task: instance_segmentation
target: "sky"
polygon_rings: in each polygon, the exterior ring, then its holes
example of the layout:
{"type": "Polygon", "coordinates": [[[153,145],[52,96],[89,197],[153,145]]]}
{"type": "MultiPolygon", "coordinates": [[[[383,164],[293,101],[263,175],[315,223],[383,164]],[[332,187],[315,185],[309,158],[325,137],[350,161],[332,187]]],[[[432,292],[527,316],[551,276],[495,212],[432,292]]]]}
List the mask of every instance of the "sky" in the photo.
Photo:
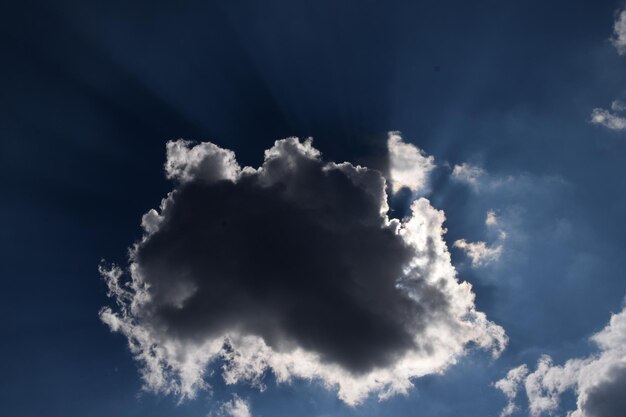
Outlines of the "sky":
{"type": "Polygon", "coordinates": [[[620,417],[626,415],[626,8],[624,1],[427,2],[331,1],[45,2],[25,0],[0,5],[0,42],[4,65],[0,66],[0,233],[2,291],[0,295],[0,414],[10,416],[105,416],[247,417],[316,416],[620,417]]]}

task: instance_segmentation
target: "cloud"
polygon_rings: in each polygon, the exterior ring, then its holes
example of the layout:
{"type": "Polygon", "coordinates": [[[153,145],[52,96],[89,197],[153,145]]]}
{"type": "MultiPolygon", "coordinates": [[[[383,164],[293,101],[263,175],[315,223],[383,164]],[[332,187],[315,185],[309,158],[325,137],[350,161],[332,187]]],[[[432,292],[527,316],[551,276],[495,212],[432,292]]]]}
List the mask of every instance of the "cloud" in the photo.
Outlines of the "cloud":
{"type": "Polygon", "coordinates": [[[520,183],[528,180],[522,176],[502,175],[495,175],[488,172],[482,167],[466,163],[454,165],[450,178],[454,181],[469,186],[473,191],[478,193],[483,192],[492,192],[500,190],[504,186],[519,186],[520,183]]]}
{"type": "Polygon", "coordinates": [[[166,146],[167,154],[167,161],[165,165],[166,176],[170,179],[175,179],[183,183],[195,180],[209,183],[221,180],[235,180],[239,176],[241,169],[236,160],[234,152],[220,148],[214,144],[206,142],[191,147],[191,141],[180,140],[168,142],[166,146]]]}
{"type": "Polygon", "coordinates": [[[619,114],[622,113],[626,110],[626,106],[621,101],[615,100],[611,106],[611,110],[609,110],[598,108],[593,109],[591,116],[591,123],[601,125],[612,130],[622,130],[626,129],[626,117],[619,114]]]}
{"type": "Polygon", "coordinates": [[[472,267],[476,268],[488,265],[499,260],[503,250],[503,243],[508,237],[507,233],[503,228],[494,210],[488,210],[485,220],[485,224],[490,232],[497,232],[497,237],[496,244],[489,246],[485,241],[469,242],[465,239],[456,240],[453,244],[453,246],[463,251],[471,260],[472,267]]]}
{"type": "Polygon", "coordinates": [[[467,184],[477,189],[480,185],[481,179],[485,176],[486,172],[480,167],[471,165],[467,163],[462,163],[462,164],[454,166],[451,176],[453,180],[463,183],[467,184]]]}
{"type": "MultiPolygon", "coordinates": [[[[525,376],[523,383],[529,406],[530,414],[535,417],[553,414],[559,407],[562,394],[569,390],[574,391],[577,397],[577,409],[568,413],[568,417],[612,417],[626,415],[626,349],[626,308],[619,313],[612,316],[608,325],[590,339],[598,346],[599,351],[587,357],[570,359],[562,366],[554,365],[551,358],[545,355],[540,358],[535,371],[525,376]]],[[[509,375],[504,379],[497,382],[496,387],[502,390],[512,404],[521,383],[508,384],[509,375]]]]}
{"type": "Polygon", "coordinates": [[[249,403],[235,394],[233,399],[222,404],[219,410],[218,416],[223,417],[251,417],[251,413],[249,403]]]}
{"type": "Polygon", "coordinates": [[[177,182],[158,210],[149,210],[142,220],[145,235],[131,247],[128,267],[100,266],[115,306],[101,309],[100,318],[113,330],[126,336],[131,352],[140,363],[145,389],[192,399],[199,390],[209,389],[207,370],[219,360],[223,365],[222,377],[227,384],[246,382],[262,388],[264,374],[272,372],[280,384],[298,378],[318,381],[352,406],[375,392],[380,399],[409,392],[412,378],[442,372],[467,352],[468,344],[499,354],[507,343],[504,331],[476,310],[471,285],[458,281],[443,237],[445,216],[422,197],[412,203],[409,217],[401,220],[388,218],[386,182],[380,172],[348,163],[324,162],[310,140],[287,139],[276,141],[259,168],[239,167],[233,153],[209,143],[193,144],[183,140],[167,143],[166,175],[177,182]]]}
{"type": "Polygon", "coordinates": [[[495,387],[504,393],[508,400],[507,406],[501,411],[500,417],[506,417],[512,414],[518,410],[518,408],[514,402],[517,396],[517,393],[520,385],[524,380],[528,373],[528,369],[526,365],[522,365],[512,369],[507,373],[506,377],[498,381],[494,385],[495,387]]]}
{"type": "Polygon", "coordinates": [[[612,113],[608,110],[600,108],[596,108],[592,110],[591,119],[591,123],[601,125],[609,129],[614,130],[621,130],[626,129],[626,118],[620,116],[612,113]]]}
{"type": "Polygon", "coordinates": [[[498,219],[496,214],[493,210],[489,210],[486,215],[485,224],[489,227],[493,227],[498,225],[498,219]]]}
{"type": "Polygon", "coordinates": [[[388,137],[389,167],[390,180],[393,193],[398,192],[401,188],[405,187],[416,193],[424,190],[427,186],[429,174],[435,166],[433,157],[425,155],[423,151],[411,144],[405,143],[397,132],[391,132],[388,137]]]}
{"type": "Polygon", "coordinates": [[[611,41],[620,56],[626,53],[626,10],[622,10],[618,15],[617,19],[614,24],[613,34],[611,41]]]}
{"type": "MultiPolygon", "coordinates": [[[[626,104],[618,100],[614,100],[611,106],[611,110],[600,108],[593,108],[590,123],[600,125],[612,130],[620,131],[626,129],[626,104]]],[[[620,56],[626,54],[626,10],[623,10],[618,13],[613,29],[613,35],[610,40],[620,56]]]]}
{"type": "Polygon", "coordinates": [[[501,244],[489,247],[484,241],[472,242],[468,242],[464,239],[459,239],[454,242],[453,246],[463,250],[471,260],[473,267],[479,267],[487,265],[498,260],[502,252],[502,246],[501,244]]]}
{"type": "Polygon", "coordinates": [[[621,112],[626,111],[626,103],[625,103],[620,100],[614,100],[611,105],[611,109],[614,111],[618,111],[621,112]]]}

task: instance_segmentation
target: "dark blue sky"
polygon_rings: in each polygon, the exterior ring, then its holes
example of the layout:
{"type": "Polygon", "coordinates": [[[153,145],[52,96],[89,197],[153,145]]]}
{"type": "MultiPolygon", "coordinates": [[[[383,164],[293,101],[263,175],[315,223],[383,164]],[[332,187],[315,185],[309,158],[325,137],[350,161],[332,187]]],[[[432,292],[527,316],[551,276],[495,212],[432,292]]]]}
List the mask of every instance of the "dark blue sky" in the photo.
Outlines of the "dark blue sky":
{"type": "Polygon", "coordinates": [[[609,42],[620,1],[586,2],[578,1],[389,2],[361,1],[171,2],[4,2],[0,10],[0,42],[3,58],[0,73],[0,177],[3,190],[0,205],[2,291],[0,296],[1,358],[0,414],[8,416],[203,416],[231,393],[216,380],[213,394],[177,405],[177,399],[141,392],[141,380],[123,337],[111,334],[98,318],[98,309],[109,302],[97,269],[101,258],[124,264],[128,245],[140,237],[140,215],[157,205],[172,185],[162,175],[166,140],[181,138],[210,141],[235,151],[241,164],[260,165],[262,154],[277,138],[311,135],[328,160],[366,162],[377,157],[389,131],[401,131],[405,140],[419,146],[437,162],[429,197],[435,207],[446,211],[449,244],[458,239],[491,241],[484,223],[487,210],[496,210],[508,234],[500,261],[482,268],[471,268],[462,252],[451,250],[461,277],[475,285],[477,307],[505,329],[511,342],[501,358],[494,361],[486,353],[471,354],[444,374],[418,379],[410,395],[378,403],[374,398],[353,410],[316,384],[272,385],[263,394],[242,385],[236,392],[249,399],[254,416],[497,416],[507,400],[490,385],[519,363],[534,363],[543,352],[560,361],[591,352],[587,337],[605,326],[611,313],[620,311],[626,288],[626,134],[589,123],[591,111],[626,96],[626,61],[609,42]],[[450,166],[467,162],[485,169],[487,185],[477,190],[449,179],[450,166]]]}

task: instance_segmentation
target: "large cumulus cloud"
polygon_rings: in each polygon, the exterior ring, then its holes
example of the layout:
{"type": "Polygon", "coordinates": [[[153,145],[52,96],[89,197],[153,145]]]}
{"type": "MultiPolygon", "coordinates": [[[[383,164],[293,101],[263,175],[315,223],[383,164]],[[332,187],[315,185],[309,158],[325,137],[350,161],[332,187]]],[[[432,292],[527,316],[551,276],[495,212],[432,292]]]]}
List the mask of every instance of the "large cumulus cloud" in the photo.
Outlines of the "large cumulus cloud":
{"type": "MultiPolygon", "coordinates": [[[[262,386],[264,373],[271,371],[279,381],[288,381],[295,377],[318,380],[337,393],[347,404],[356,404],[373,391],[382,398],[411,388],[411,378],[441,372],[456,361],[470,344],[499,353],[507,342],[503,330],[476,310],[470,284],[458,281],[443,236],[444,215],[423,198],[413,202],[410,216],[401,220],[388,218],[386,180],[380,172],[348,163],[325,162],[310,141],[291,138],[278,141],[267,152],[260,168],[239,167],[233,152],[209,143],[195,144],[181,140],[167,143],[166,175],[177,183],[158,209],[148,211],[142,221],[145,236],[131,248],[128,268],[114,266],[100,268],[117,307],[103,307],[99,316],[112,330],[123,333],[141,366],[146,388],[190,398],[207,386],[205,372],[217,360],[223,361],[223,377],[227,383],[245,381],[262,386]]],[[[402,146],[401,139],[394,133],[393,146],[402,146]]]]}

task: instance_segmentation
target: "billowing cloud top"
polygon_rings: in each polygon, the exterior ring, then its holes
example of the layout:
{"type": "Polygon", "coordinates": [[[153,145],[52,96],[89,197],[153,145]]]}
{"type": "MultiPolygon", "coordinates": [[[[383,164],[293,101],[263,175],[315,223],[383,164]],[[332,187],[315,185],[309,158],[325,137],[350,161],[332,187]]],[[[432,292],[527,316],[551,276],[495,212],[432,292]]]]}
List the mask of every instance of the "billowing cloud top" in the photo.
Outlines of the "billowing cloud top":
{"type": "Polygon", "coordinates": [[[626,307],[620,313],[612,315],[608,324],[591,338],[600,351],[587,357],[570,359],[563,366],[554,365],[549,355],[543,355],[539,360],[535,371],[529,373],[528,367],[523,365],[510,371],[506,377],[496,383],[496,388],[500,389],[510,401],[501,415],[507,416],[517,409],[515,402],[518,391],[523,387],[527,397],[530,414],[534,417],[545,415],[553,415],[560,406],[561,396],[570,389],[576,393],[576,409],[566,414],[570,417],[614,417],[626,415],[626,397],[623,392],[626,385],[626,307]]]}
{"type": "MultiPolygon", "coordinates": [[[[458,281],[443,237],[445,216],[423,198],[413,202],[410,216],[402,221],[387,217],[386,179],[377,171],[347,163],[325,163],[311,142],[292,138],[276,141],[260,168],[240,168],[233,153],[210,143],[193,144],[182,140],[167,143],[166,173],[177,185],[162,202],[160,210],[150,210],[143,218],[144,237],[131,248],[127,274],[118,267],[100,268],[117,308],[104,307],[99,314],[105,323],[128,338],[130,348],[141,364],[146,388],[192,398],[199,389],[208,388],[204,373],[217,358],[225,362],[223,376],[227,384],[244,381],[259,385],[268,369],[282,382],[295,378],[317,379],[353,406],[374,391],[382,398],[409,390],[412,378],[441,372],[456,361],[470,343],[498,354],[507,342],[503,330],[476,310],[470,284],[458,281]]],[[[398,136],[389,146],[404,146],[398,136]]]]}

